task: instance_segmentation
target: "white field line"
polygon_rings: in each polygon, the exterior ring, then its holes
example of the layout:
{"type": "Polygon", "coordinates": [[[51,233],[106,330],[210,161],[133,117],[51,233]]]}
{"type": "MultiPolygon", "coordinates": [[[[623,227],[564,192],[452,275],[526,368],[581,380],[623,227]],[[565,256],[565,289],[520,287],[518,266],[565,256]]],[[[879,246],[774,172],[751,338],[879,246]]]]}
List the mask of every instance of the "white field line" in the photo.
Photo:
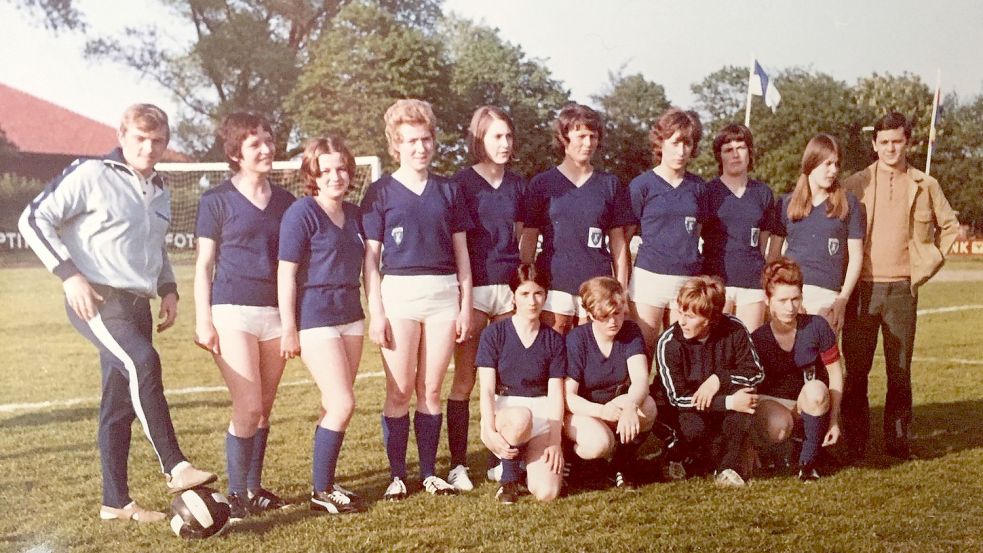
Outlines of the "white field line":
{"type": "MultiPolygon", "coordinates": [[[[55,407],[67,407],[89,403],[98,403],[101,397],[88,397],[86,398],[77,398],[27,403],[0,404],[0,413],[9,413],[19,411],[39,411],[55,407]]],[[[195,386],[164,391],[166,396],[178,396],[202,393],[227,392],[227,386],[195,386]]],[[[308,385],[312,385],[313,381],[309,379],[303,379],[281,383],[279,387],[286,387],[308,385]]],[[[360,373],[356,375],[356,379],[383,377],[385,372],[379,371],[360,373]]]]}
{"type": "Polygon", "coordinates": [[[913,361],[948,363],[956,364],[975,365],[983,365],[983,360],[975,359],[977,360],[969,359],[952,358],[932,357],[913,356],[913,361]]]}
{"type": "Polygon", "coordinates": [[[917,311],[917,315],[923,315],[954,312],[961,311],[970,310],[983,309],[983,305],[979,304],[970,304],[972,305],[953,306],[933,308],[921,309],[917,311]]]}
{"type": "MultiPolygon", "coordinates": [[[[8,413],[20,411],[38,411],[54,407],[67,407],[87,403],[96,403],[100,402],[100,397],[90,397],[27,403],[0,404],[0,413],[8,413]]],[[[209,387],[189,387],[165,391],[166,396],[176,396],[200,393],[210,393],[227,391],[226,386],[213,386],[209,387]]],[[[970,310],[983,309],[983,304],[969,304],[971,305],[954,306],[922,309],[917,311],[917,315],[926,315],[970,310]]],[[[964,359],[952,359],[932,357],[915,357],[914,360],[950,362],[958,364],[983,365],[983,361],[964,359]]],[[[362,373],[357,374],[356,379],[382,377],[385,373],[381,371],[362,373]]],[[[311,385],[312,381],[307,379],[281,383],[281,387],[288,386],[311,385]]]]}

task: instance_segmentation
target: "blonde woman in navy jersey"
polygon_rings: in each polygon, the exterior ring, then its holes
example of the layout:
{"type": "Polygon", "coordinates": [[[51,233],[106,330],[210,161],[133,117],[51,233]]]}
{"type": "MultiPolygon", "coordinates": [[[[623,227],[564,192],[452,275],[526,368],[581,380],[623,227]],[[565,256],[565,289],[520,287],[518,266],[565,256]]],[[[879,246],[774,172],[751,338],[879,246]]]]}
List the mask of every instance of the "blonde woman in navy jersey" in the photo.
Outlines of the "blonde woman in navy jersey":
{"type": "Polygon", "coordinates": [[[793,191],[776,202],[776,231],[769,247],[769,258],[777,258],[780,254],[783,243],[787,242],[786,256],[800,265],[804,277],[802,305],[805,312],[823,316],[838,334],[842,328],[847,303],[860,277],[866,229],[866,216],[855,196],[842,188],[839,179],[839,149],[835,138],[827,134],[818,134],[809,141],[803,154],[800,174],[793,191]]]}
{"type": "Polygon", "coordinates": [[[469,491],[474,488],[468,473],[467,452],[469,417],[469,400],[476,377],[475,359],[480,332],[490,323],[509,317],[513,311],[513,293],[508,283],[519,264],[518,238],[521,234],[521,213],[526,187],[524,179],[506,167],[513,156],[514,125],[508,114],[495,106],[482,106],[474,112],[469,128],[467,143],[473,165],[458,172],[453,178],[462,193],[474,227],[466,233],[474,289],[471,334],[455,348],[455,365],[453,383],[447,402],[447,429],[452,468],[447,481],[460,491],[469,491]]]}
{"type": "Polygon", "coordinates": [[[542,252],[535,261],[537,270],[548,273],[552,282],[543,313],[544,321],[563,335],[576,325],[588,323],[588,315],[578,294],[580,284],[596,276],[612,276],[626,286],[629,272],[625,227],[634,222],[627,191],[614,175],[595,169],[591,161],[603,136],[603,123],[599,114],[587,106],[571,103],[561,110],[554,124],[553,147],[564,158],[559,165],[534,177],[530,183],[523,215],[522,261],[530,264],[535,256],[538,239],[542,236],[542,252]]]}
{"type": "Polygon", "coordinates": [[[301,355],[321,393],[321,413],[314,432],[311,510],[334,514],[356,512],[362,507],[356,496],[335,483],[335,472],[344,436],[355,407],[354,382],[362,352],[365,320],[360,301],[360,278],[365,250],[358,207],[343,200],[355,173],[355,159],[340,138],[331,136],[312,140],[305,147],[300,170],[310,195],[297,200],[285,213],[281,227],[278,274],[278,296],[283,332],[281,354],[288,359],[301,355]]]}
{"type": "Polygon", "coordinates": [[[751,332],[757,329],[765,320],[765,293],[760,287],[760,274],[765,262],[769,237],[776,228],[773,192],[767,185],[751,178],[747,174],[754,168],[754,145],[750,130],[743,125],[731,124],[724,127],[714,139],[713,150],[718,166],[719,176],[707,183],[709,211],[707,221],[702,230],[704,266],[704,274],[719,277],[725,282],[727,301],[723,312],[736,315],[751,332]]]}
{"type": "Polygon", "coordinates": [[[646,350],[650,356],[667,310],[670,325],[678,319],[679,312],[676,300],[678,292],[688,279],[702,272],[702,258],[699,248],[701,227],[708,217],[706,186],[701,178],[687,171],[688,164],[695,157],[702,134],[702,127],[695,113],[672,107],[660,116],[650,132],[655,167],[633,179],[629,186],[632,210],[638,225],[628,228],[627,240],[637,233],[642,240],[635,259],[628,290],[633,315],[645,338],[646,350]]]}
{"type": "Polygon", "coordinates": [[[294,199],[290,192],[268,181],[275,151],[271,126],[263,117],[247,113],[233,113],[224,120],[219,131],[230,166],[235,172],[232,177],[203,195],[199,204],[196,226],[198,255],[195,268],[194,289],[196,315],[195,342],[211,353],[229,389],[232,402],[232,417],[226,438],[226,449],[232,518],[239,519],[256,512],[286,506],[282,499],[262,487],[261,478],[269,429],[269,418],[285,363],[280,354],[281,325],[277,303],[276,265],[281,218],[294,199]]]}
{"type": "Polygon", "coordinates": [[[460,190],[448,179],[429,172],[435,149],[435,119],[430,103],[409,99],[396,101],[385,113],[386,133],[390,154],[399,162],[399,169],[371,184],[362,202],[362,219],[367,245],[364,274],[370,317],[370,339],[381,347],[387,378],[382,418],[383,434],[392,480],[383,497],[391,501],[406,498],[406,452],[410,425],[409,412],[411,397],[416,394],[414,425],[424,490],[435,495],[451,495],[458,490],[436,475],[435,462],[442,420],[440,391],[455,344],[465,341],[470,331],[472,311],[472,281],[466,234],[472,225],[460,190]]]}

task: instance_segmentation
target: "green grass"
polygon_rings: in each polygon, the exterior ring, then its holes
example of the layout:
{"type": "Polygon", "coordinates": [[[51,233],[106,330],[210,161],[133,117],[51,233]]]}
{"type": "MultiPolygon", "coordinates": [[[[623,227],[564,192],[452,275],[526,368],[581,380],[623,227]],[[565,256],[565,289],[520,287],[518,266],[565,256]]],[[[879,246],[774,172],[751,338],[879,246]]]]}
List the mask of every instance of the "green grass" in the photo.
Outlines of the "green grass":
{"type": "MultiPolygon", "coordinates": [[[[385,383],[380,377],[361,378],[356,385],[358,406],[342,452],[338,481],[370,499],[368,512],[342,518],[311,515],[304,506],[245,521],[222,537],[202,543],[180,542],[164,524],[144,526],[102,523],[96,518],[100,495],[99,460],[95,441],[99,388],[97,358],[92,347],[73,331],[65,319],[56,279],[35,267],[0,270],[3,305],[0,315],[0,404],[84,399],[78,403],[0,412],[0,500],[7,514],[0,519],[0,551],[123,551],[178,550],[220,552],[352,550],[429,551],[471,549],[481,551],[915,551],[980,550],[983,546],[983,503],[979,498],[980,468],[983,464],[983,365],[952,361],[978,359],[983,309],[921,316],[915,354],[916,449],[924,459],[896,464],[876,452],[865,466],[847,469],[807,487],[788,477],[760,478],[747,490],[721,491],[705,480],[648,485],[635,494],[606,490],[580,492],[544,506],[526,498],[511,508],[500,508],[492,498],[495,487],[484,483],[467,496],[435,498],[419,492],[398,505],[379,502],[388,474],[378,423],[385,383]]],[[[282,387],[274,413],[265,477],[266,486],[300,503],[309,491],[311,438],[319,398],[301,363],[289,363],[282,387]]],[[[182,448],[197,465],[224,472],[224,432],[230,409],[226,391],[171,395],[169,400],[182,448]]],[[[158,338],[166,389],[222,385],[210,356],[192,345],[191,266],[179,266],[178,272],[185,295],[178,325],[158,338]]],[[[144,505],[166,510],[168,502],[152,451],[135,426],[130,471],[132,494],[144,505]]],[[[983,303],[983,281],[927,284],[920,297],[920,308],[983,303]]],[[[874,433],[878,432],[884,389],[883,365],[879,359],[872,373],[871,393],[874,406],[874,433]]],[[[360,373],[382,370],[376,347],[367,345],[360,373]]],[[[485,454],[473,430],[470,455],[474,466],[483,466],[485,454]]],[[[447,471],[446,443],[441,443],[437,470],[447,471]]],[[[416,462],[415,447],[411,442],[409,460],[416,462]]]]}

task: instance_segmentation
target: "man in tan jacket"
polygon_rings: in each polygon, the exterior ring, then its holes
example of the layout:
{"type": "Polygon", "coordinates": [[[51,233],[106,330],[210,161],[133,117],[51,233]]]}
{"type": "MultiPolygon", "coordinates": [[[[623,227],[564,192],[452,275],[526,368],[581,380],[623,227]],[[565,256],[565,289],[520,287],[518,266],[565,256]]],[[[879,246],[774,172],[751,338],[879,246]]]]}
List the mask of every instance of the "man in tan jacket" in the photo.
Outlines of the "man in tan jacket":
{"type": "Polygon", "coordinates": [[[864,458],[869,432],[868,378],[877,344],[878,332],[883,335],[887,382],[887,390],[883,421],[885,450],[888,455],[904,459],[911,457],[910,438],[912,414],[911,363],[915,334],[918,289],[940,269],[956,237],[959,226],[956,215],[935,179],[907,164],[906,154],[911,135],[911,126],[903,115],[893,112],[881,118],[874,126],[873,148],[878,157],[877,162],[844,180],[843,185],[860,200],[867,214],[867,230],[860,282],[852,294],[845,318],[843,337],[846,377],[842,408],[842,422],[849,454],[856,460],[864,458]]]}

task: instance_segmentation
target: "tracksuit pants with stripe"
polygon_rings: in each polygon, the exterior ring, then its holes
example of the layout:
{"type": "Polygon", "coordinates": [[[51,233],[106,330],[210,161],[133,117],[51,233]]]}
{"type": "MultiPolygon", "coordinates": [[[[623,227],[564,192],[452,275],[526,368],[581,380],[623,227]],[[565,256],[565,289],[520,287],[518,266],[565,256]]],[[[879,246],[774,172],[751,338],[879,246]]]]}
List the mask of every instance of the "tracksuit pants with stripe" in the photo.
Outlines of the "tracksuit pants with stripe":
{"type": "Polygon", "coordinates": [[[75,328],[99,349],[102,374],[102,393],[99,418],[98,441],[100,451],[103,481],[103,505],[120,509],[131,501],[128,490],[127,469],[133,419],[138,419],[158,458],[162,472],[169,473],[178,463],[186,460],[177,443],[168,405],[163,393],[160,358],[152,344],[153,321],[149,299],[106,286],[92,285],[104,299],[97,316],[88,321],[81,320],[66,303],[69,319],[75,328]]]}

